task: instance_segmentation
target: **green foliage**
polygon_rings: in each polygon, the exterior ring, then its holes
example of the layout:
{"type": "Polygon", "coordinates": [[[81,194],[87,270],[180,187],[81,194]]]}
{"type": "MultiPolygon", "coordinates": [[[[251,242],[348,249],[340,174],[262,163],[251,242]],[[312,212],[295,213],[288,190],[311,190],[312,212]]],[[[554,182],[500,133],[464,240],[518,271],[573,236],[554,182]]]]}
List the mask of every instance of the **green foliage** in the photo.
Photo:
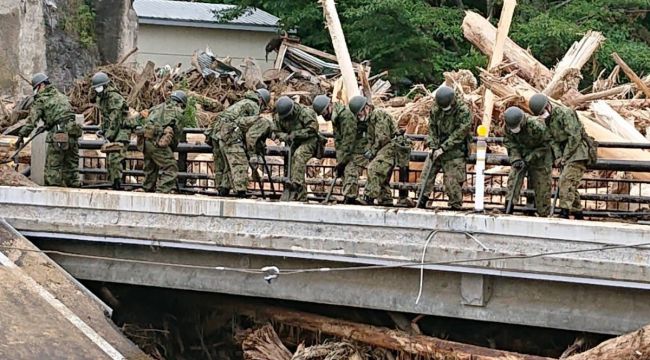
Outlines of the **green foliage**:
{"type": "Polygon", "coordinates": [[[195,97],[189,96],[183,115],[184,120],[182,126],[179,126],[179,128],[194,128],[198,127],[197,124],[197,101],[195,97]]]}
{"type": "MultiPolygon", "coordinates": [[[[492,23],[497,23],[503,0],[347,0],[337,2],[337,7],[352,57],[357,60],[371,59],[374,73],[388,69],[393,83],[407,85],[412,82],[434,84],[442,82],[442,72],[463,68],[472,70],[486,66],[488,60],[464,39],[461,26],[465,9],[471,9],[487,16],[489,6],[494,6],[492,23]]],[[[581,38],[590,29],[603,32],[608,39],[589,65],[584,69],[585,83],[589,83],[603,69],[610,70],[615,66],[610,54],[615,50],[639,74],[650,74],[650,0],[519,0],[510,34],[513,40],[525,48],[530,48],[532,54],[548,67],[553,67],[573,43],[581,38]]],[[[295,29],[305,45],[332,52],[329,35],[324,25],[322,10],[314,0],[208,0],[204,2],[232,3],[239,6],[224,16],[223,21],[239,16],[251,7],[257,7],[279,16],[284,29],[295,29]]]]}
{"type": "Polygon", "coordinates": [[[81,45],[86,48],[90,48],[96,45],[95,26],[94,27],[95,19],[95,14],[90,5],[84,2],[81,3],[73,2],[71,14],[64,18],[61,25],[64,31],[77,37],[81,45]]]}

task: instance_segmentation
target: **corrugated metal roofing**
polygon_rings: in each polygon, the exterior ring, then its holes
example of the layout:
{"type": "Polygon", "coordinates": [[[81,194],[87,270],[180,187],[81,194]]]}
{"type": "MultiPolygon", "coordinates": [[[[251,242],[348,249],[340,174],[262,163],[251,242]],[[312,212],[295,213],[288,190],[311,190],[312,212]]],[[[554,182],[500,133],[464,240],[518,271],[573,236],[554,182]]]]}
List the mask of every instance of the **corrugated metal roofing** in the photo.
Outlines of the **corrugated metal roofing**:
{"type": "MultiPolygon", "coordinates": [[[[201,3],[193,2],[158,0],[135,0],[133,6],[137,15],[141,19],[151,19],[190,22],[213,23],[218,23],[217,19],[214,14],[224,10],[233,8],[235,5],[201,3]]],[[[259,9],[255,9],[251,12],[247,13],[242,16],[227,23],[234,25],[244,25],[274,27],[278,26],[279,18],[259,9]]]]}

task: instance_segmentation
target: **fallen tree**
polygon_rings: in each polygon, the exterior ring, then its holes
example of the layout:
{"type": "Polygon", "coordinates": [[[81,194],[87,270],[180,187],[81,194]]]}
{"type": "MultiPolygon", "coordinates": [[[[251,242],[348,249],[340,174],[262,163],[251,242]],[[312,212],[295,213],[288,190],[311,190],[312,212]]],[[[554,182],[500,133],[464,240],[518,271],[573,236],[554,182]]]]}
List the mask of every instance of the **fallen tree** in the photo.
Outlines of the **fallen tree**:
{"type": "Polygon", "coordinates": [[[634,332],[615,338],[608,340],[593,348],[585,352],[568,357],[566,360],[635,360],[650,359],[650,324],[634,332]]]}

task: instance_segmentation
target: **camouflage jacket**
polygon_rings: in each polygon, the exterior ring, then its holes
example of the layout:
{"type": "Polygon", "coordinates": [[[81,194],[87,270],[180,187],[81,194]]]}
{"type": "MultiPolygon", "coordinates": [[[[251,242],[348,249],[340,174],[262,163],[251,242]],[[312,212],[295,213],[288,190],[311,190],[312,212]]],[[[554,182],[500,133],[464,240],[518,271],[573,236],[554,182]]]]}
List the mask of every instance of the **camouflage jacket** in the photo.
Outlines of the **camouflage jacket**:
{"type": "Polygon", "coordinates": [[[587,143],[583,140],[584,129],[582,124],[573,110],[566,107],[555,105],[553,108],[550,116],[547,120],[549,131],[552,150],[555,158],[561,158],[568,162],[588,160],[589,156],[589,149],[587,143]]]}
{"type": "Polygon", "coordinates": [[[250,150],[253,150],[257,153],[262,153],[265,141],[272,131],[273,126],[273,122],[269,119],[259,116],[249,116],[245,117],[242,117],[237,120],[237,126],[241,129],[245,143],[250,150]]]}
{"type": "Polygon", "coordinates": [[[127,125],[126,121],[128,114],[128,105],[123,97],[113,86],[109,86],[104,94],[97,97],[98,103],[102,116],[101,128],[106,139],[111,142],[128,142],[130,139],[130,126],[127,125]]]}
{"type": "Polygon", "coordinates": [[[178,143],[182,134],[178,126],[183,120],[183,110],[175,101],[169,100],[166,102],[158,105],[150,109],[149,114],[147,118],[145,127],[149,126],[153,126],[154,130],[154,140],[157,142],[163,134],[164,129],[167,127],[171,127],[174,131],[175,139],[173,146],[174,148],[178,143]]]}
{"type": "Polygon", "coordinates": [[[257,94],[252,91],[247,91],[244,95],[244,99],[241,100],[232,105],[218,115],[207,135],[218,141],[220,137],[227,136],[227,134],[222,134],[221,129],[224,123],[230,122],[231,123],[242,117],[253,116],[259,115],[261,111],[257,94]]]}
{"type": "Polygon", "coordinates": [[[506,129],[505,131],[504,144],[507,149],[509,158],[511,163],[522,159],[525,163],[543,160],[551,161],[551,153],[549,133],[544,122],[537,118],[533,117],[527,117],[525,123],[521,128],[520,133],[514,134],[506,129]]]}
{"type": "Polygon", "coordinates": [[[276,113],[274,117],[274,127],[273,132],[280,137],[285,137],[292,134],[294,138],[294,145],[303,143],[309,141],[319,139],[319,127],[316,113],[315,113],[311,107],[307,107],[297,103],[294,103],[293,113],[281,120],[276,113]]]}
{"type": "Polygon", "coordinates": [[[391,115],[384,111],[379,109],[374,109],[369,115],[367,120],[368,126],[368,148],[372,153],[373,158],[384,146],[389,145],[398,132],[397,127],[391,115]]]}
{"type": "Polygon", "coordinates": [[[367,132],[367,122],[362,122],[358,121],[356,116],[350,111],[348,107],[340,103],[335,103],[332,116],[332,123],[334,131],[336,154],[338,163],[347,163],[352,160],[353,155],[358,154],[363,154],[366,150],[368,145],[367,132]]]}
{"type": "MultiPolygon", "coordinates": [[[[55,132],[67,132],[70,123],[74,123],[74,113],[67,97],[56,89],[53,85],[48,85],[44,90],[37,94],[31,108],[27,123],[23,126],[19,132],[19,136],[24,137],[29,136],[36,126],[42,120],[47,131],[49,131],[46,141],[52,143],[52,137],[55,132]]],[[[70,137],[74,137],[71,133],[70,137]]]]}
{"type": "Polygon", "coordinates": [[[457,158],[466,156],[467,150],[467,143],[470,133],[472,122],[472,115],[467,105],[460,101],[457,101],[455,106],[450,111],[444,112],[435,102],[430,112],[429,124],[428,145],[432,149],[440,149],[444,150],[443,158],[457,158]]]}

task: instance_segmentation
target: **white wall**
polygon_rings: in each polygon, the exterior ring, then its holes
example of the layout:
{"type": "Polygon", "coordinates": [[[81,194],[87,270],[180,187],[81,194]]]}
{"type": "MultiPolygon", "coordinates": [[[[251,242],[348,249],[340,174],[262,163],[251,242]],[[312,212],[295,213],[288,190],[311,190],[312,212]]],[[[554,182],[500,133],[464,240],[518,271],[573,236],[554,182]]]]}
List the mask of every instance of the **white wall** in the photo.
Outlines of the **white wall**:
{"type": "Polygon", "coordinates": [[[158,66],[163,66],[167,64],[173,66],[180,62],[183,64],[183,69],[191,66],[190,62],[193,52],[198,49],[203,50],[208,45],[218,58],[231,57],[233,66],[238,66],[245,57],[252,57],[263,71],[272,67],[275,60],[275,52],[269,54],[269,61],[265,62],[265,45],[277,34],[268,32],[201,28],[140,24],[138,28],[137,42],[139,50],[137,57],[138,67],[142,66],[148,61],[152,61],[158,66]]]}

